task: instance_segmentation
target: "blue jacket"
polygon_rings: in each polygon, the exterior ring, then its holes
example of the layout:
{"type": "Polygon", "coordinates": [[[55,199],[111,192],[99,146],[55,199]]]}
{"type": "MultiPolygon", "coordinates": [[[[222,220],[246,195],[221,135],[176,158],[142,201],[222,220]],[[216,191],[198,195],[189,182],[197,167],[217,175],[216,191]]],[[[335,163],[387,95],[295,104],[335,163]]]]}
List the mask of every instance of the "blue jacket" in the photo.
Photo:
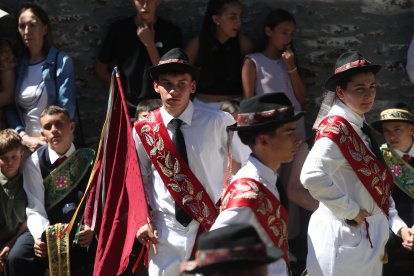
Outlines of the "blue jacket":
{"type": "MultiPolygon", "coordinates": [[[[42,68],[42,77],[45,83],[48,101],[48,105],[58,105],[67,109],[72,120],[76,121],[76,87],[73,61],[65,52],[60,51],[51,46],[45,62],[42,68]]],[[[20,91],[23,79],[26,73],[28,65],[28,59],[23,57],[18,68],[18,74],[15,92],[15,104],[8,105],[6,109],[7,122],[9,127],[13,128],[17,131],[24,129],[24,121],[22,115],[23,111],[16,101],[17,95],[20,91]]]]}

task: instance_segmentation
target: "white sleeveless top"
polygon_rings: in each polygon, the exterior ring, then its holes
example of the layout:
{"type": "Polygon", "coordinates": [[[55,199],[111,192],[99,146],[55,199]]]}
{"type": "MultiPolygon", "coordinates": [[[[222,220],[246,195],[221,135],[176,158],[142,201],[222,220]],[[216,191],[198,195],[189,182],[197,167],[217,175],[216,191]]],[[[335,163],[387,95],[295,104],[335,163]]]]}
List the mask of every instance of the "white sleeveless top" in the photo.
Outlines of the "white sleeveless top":
{"type": "MultiPolygon", "coordinates": [[[[301,106],[299,102],[294,93],[290,78],[288,72],[287,66],[282,59],[278,59],[274,60],[267,57],[263,54],[259,52],[251,54],[245,56],[255,63],[256,71],[256,77],[255,94],[258,95],[266,93],[283,92],[289,99],[294,107],[295,111],[301,111],[301,106]]],[[[297,130],[301,139],[304,141],[306,138],[304,119],[303,116],[297,123],[297,130]]]]}

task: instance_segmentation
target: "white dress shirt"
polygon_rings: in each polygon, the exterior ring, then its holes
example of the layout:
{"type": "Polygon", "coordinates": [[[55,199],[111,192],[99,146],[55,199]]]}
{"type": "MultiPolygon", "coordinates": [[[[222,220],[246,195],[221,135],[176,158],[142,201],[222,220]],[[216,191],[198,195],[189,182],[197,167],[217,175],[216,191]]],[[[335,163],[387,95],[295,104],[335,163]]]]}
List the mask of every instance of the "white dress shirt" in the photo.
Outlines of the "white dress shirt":
{"type": "MultiPolygon", "coordinates": [[[[48,217],[45,208],[45,189],[43,183],[43,179],[40,168],[38,155],[36,151],[27,159],[23,167],[22,174],[23,172],[23,186],[28,198],[28,205],[26,209],[27,221],[27,225],[30,232],[35,240],[42,237],[41,236],[49,224],[48,217]]],[[[48,149],[50,162],[53,164],[57,159],[63,156],[69,157],[75,152],[75,148],[73,144],[64,155],[60,155],[49,147],[48,149]]]]}
{"type": "MultiPolygon", "coordinates": [[[[235,123],[234,119],[230,114],[217,110],[209,109],[196,105],[195,106],[190,101],[188,106],[178,118],[183,121],[181,128],[185,141],[188,159],[188,163],[191,170],[203,186],[213,202],[216,203],[220,198],[223,187],[226,166],[227,164],[227,149],[226,151],[227,136],[226,127],[235,123]]],[[[146,188],[149,203],[152,209],[168,214],[175,215],[175,206],[174,201],[164,184],[156,169],[149,158],[134,128],[133,135],[135,141],[140,163],[141,171],[146,188]]],[[[233,135],[232,150],[234,159],[239,162],[245,163],[250,152],[249,148],[241,143],[238,135],[233,135]]],[[[173,133],[173,128],[169,123],[174,118],[161,106],[161,116],[171,138],[173,133]]]]}
{"type": "MultiPolygon", "coordinates": [[[[241,223],[252,225],[256,230],[264,243],[269,247],[274,247],[275,245],[263,227],[262,227],[255,214],[249,207],[233,207],[225,210],[221,212],[213,225],[211,229],[212,230],[231,225],[241,223]]],[[[280,198],[279,193],[276,187],[277,175],[273,170],[266,166],[253,156],[250,154],[247,164],[239,170],[232,180],[233,181],[242,178],[251,178],[260,182],[273,193],[274,196],[278,199],[280,198]]],[[[289,275],[286,263],[283,258],[268,266],[268,271],[269,275],[289,275]]]]}
{"type": "Polygon", "coordinates": [[[411,157],[409,158],[413,158],[414,156],[414,142],[413,144],[407,153],[405,153],[397,149],[393,149],[395,148],[392,149],[397,153],[398,156],[402,158],[402,157],[407,154],[411,157]]]}
{"type": "MultiPolygon", "coordinates": [[[[383,212],[382,211],[363,184],[359,179],[335,142],[326,137],[324,137],[316,141],[307,158],[302,169],[301,176],[301,181],[315,199],[325,206],[339,219],[354,219],[358,214],[361,209],[366,209],[372,216],[383,212]]],[[[337,115],[345,118],[351,125],[364,142],[370,149],[370,141],[367,135],[363,133],[361,129],[363,125],[364,118],[355,113],[339,100],[331,109],[328,116],[337,115]]],[[[388,220],[392,231],[397,234],[401,227],[407,226],[398,216],[394,202],[391,197],[388,220]]]]}

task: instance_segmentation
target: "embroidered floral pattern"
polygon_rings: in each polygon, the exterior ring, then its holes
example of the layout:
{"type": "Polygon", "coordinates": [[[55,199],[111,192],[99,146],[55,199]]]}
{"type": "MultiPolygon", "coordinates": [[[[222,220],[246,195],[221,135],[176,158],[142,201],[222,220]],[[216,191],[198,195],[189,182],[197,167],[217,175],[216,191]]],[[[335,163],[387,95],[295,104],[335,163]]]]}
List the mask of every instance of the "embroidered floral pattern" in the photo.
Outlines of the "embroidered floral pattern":
{"type": "Polygon", "coordinates": [[[149,156],[151,160],[156,162],[156,167],[159,168],[159,172],[162,179],[168,178],[166,186],[174,198],[181,198],[181,204],[187,207],[191,212],[196,220],[207,230],[211,227],[215,220],[217,213],[215,208],[209,197],[202,188],[195,189],[195,185],[188,173],[182,170],[179,159],[175,157],[165,144],[160,129],[166,127],[160,123],[156,123],[156,116],[154,112],[152,112],[146,117],[147,119],[136,124],[138,134],[145,148],[149,149],[149,156]],[[210,202],[210,207],[206,202],[210,202]]]}
{"type": "Polygon", "coordinates": [[[68,177],[65,175],[60,176],[56,177],[55,182],[55,184],[58,189],[67,188],[68,177]]]}
{"type": "Polygon", "coordinates": [[[389,198],[392,192],[392,182],[389,178],[388,172],[386,168],[380,168],[378,162],[374,156],[366,147],[366,146],[362,140],[345,119],[339,116],[331,116],[324,119],[319,125],[317,139],[321,137],[327,137],[336,142],[344,155],[356,172],[361,181],[374,198],[379,200],[379,202],[376,200],[380,207],[388,214],[389,198]]]}
{"type": "Polygon", "coordinates": [[[394,178],[394,183],[404,192],[414,200],[414,168],[408,164],[401,158],[390,148],[385,144],[381,146],[381,150],[383,154],[384,159],[389,167],[394,178]]]}
{"type": "Polygon", "coordinates": [[[259,221],[265,229],[277,247],[281,248],[287,252],[288,250],[288,232],[287,217],[282,216],[282,210],[283,206],[277,201],[275,197],[272,199],[268,193],[264,192],[265,187],[261,187],[262,184],[245,178],[236,181],[230,184],[223,195],[221,209],[222,211],[232,207],[240,206],[248,206],[252,208],[258,218],[259,221]]]}

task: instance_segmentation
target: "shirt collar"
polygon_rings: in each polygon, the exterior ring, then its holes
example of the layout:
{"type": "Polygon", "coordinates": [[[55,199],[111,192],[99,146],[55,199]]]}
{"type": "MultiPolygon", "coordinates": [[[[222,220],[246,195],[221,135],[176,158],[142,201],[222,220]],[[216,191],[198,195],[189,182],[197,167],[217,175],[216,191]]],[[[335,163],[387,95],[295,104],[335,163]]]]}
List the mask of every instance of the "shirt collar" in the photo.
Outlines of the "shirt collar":
{"type": "Polygon", "coordinates": [[[338,115],[345,118],[346,120],[352,124],[358,126],[356,127],[362,128],[365,120],[365,116],[362,116],[362,117],[353,111],[347,106],[341,100],[337,99],[335,104],[330,111],[328,115],[338,115]]]}
{"type": "Polygon", "coordinates": [[[72,143],[70,148],[69,148],[67,152],[62,155],[60,155],[55,151],[49,147],[48,149],[49,153],[49,159],[52,165],[53,164],[54,164],[56,160],[63,156],[64,156],[68,157],[74,153],[76,149],[75,148],[74,144],[72,143]]]}
{"type": "Polygon", "coordinates": [[[394,151],[399,155],[397,156],[401,157],[406,154],[407,154],[411,157],[414,157],[414,142],[413,144],[407,153],[405,153],[397,149],[394,149],[394,151]]]}
{"type": "Polygon", "coordinates": [[[252,163],[256,168],[259,174],[259,177],[264,179],[263,180],[270,185],[275,185],[277,178],[278,175],[273,170],[268,167],[255,157],[252,155],[250,155],[248,161],[252,163]]]}
{"type": "MultiPolygon", "coordinates": [[[[189,103],[185,110],[176,118],[182,120],[185,124],[190,125],[191,125],[192,118],[194,110],[194,107],[192,102],[190,100],[189,103]]],[[[160,109],[160,110],[164,125],[167,126],[169,126],[168,125],[174,117],[169,114],[165,109],[163,105],[160,109]]]]}

